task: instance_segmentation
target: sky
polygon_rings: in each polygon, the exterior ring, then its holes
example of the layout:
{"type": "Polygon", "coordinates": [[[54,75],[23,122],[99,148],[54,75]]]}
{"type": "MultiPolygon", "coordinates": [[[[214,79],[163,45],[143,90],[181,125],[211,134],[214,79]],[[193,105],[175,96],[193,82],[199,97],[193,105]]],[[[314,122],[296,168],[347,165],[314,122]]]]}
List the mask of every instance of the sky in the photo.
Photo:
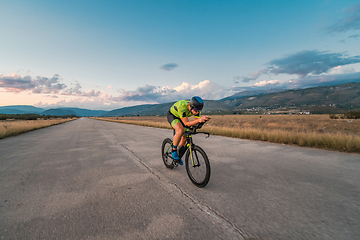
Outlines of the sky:
{"type": "Polygon", "coordinates": [[[234,0],[121,0],[114,1],[86,0],[77,1],[18,0],[0,0],[0,106],[17,105],[30,105],[43,108],[76,107],[97,110],[111,110],[135,105],[171,102],[196,96],[209,100],[218,100],[241,91],[252,91],[268,89],[296,89],[334,85],[350,82],[360,82],[360,2],[349,0],[303,0],[299,1],[261,0],[248,1],[234,0]]]}

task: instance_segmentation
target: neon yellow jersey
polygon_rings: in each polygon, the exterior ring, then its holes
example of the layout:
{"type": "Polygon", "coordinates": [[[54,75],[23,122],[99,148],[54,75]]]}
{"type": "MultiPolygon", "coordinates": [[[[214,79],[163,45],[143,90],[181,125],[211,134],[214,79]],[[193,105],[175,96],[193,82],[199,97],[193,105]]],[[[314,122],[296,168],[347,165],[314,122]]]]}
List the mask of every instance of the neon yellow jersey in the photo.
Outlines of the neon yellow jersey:
{"type": "MultiPolygon", "coordinates": [[[[170,111],[175,117],[179,118],[183,118],[193,116],[192,112],[188,110],[188,105],[189,101],[187,100],[179,100],[181,101],[177,101],[170,109],[170,111]]],[[[195,115],[195,118],[199,118],[200,116],[200,111],[199,114],[195,115]]]]}

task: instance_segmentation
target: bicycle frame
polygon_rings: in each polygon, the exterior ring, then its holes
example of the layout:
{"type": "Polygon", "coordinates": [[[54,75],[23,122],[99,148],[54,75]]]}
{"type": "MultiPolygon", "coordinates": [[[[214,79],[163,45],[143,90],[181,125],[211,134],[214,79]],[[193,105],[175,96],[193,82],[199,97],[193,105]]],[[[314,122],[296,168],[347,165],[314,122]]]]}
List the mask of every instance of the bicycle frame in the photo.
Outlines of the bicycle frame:
{"type": "MultiPolygon", "coordinates": [[[[205,138],[208,138],[210,134],[206,132],[196,132],[196,127],[195,129],[191,129],[191,130],[184,133],[183,136],[187,137],[186,138],[186,142],[185,147],[186,145],[187,150],[185,150],[183,154],[180,156],[178,157],[182,158],[182,157],[186,152],[188,150],[190,151],[190,155],[191,161],[193,167],[199,166],[199,162],[195,165],[193,156],[192,152],[192,148],[193,150],[195,144],[193,143],[192,134],[196,134],[201,133],[209,135],[205,138]]],[[[168,148],[166,151],[167,153],[173,145],[173,142],[168,148]]],[[[174,133],[175,135],[175,131],[174,129],[174,133]]],[[[196,157],[196,159],[198,159],[197,156],[196,157]]],[[[195,154],[196,155],[196,151],[195,154]]]]}
{"type": "MultiPolygon", "coordinates": [[[[193,139],[193,135],[200,133],[209,135],[206,138],[210,136],[210,134],[206,132],[197,132],[196,130],[201,128],[204,123],[199,123],[186,129],[184,134],[181,136],[186,138],[185,146],[179,147],[179,157],[182,158],[184,157],[185,166],[187,174],[191,181],[194,185],[201,188],[206,186],[209,181],[211,172],[209,160],[204,150],[199,146],[195,144],[193,139]]],[[[162,154],[162,159],[165,165],[168,169],[172,169],[179,165],[180,161],[174,159],[170,153],[173,147],[173,141],[169,138],[167,138],[163,141],[161,150],[162,154]]],[[[175,136],[175,130],[174,133],[175,136]]]]}

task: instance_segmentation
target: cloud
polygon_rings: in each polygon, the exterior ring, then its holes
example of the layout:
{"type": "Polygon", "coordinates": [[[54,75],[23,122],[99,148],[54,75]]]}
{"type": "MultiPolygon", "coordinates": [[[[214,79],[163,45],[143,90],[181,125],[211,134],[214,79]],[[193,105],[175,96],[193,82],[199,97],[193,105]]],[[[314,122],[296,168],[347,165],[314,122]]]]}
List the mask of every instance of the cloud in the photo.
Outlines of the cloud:
{"type": "Polygon", "coordinates": [[[348,83],[353,82],[360,82],[360,72],[355,72],[353,68],[346,69],[340,68],[336,68],[329,73],[316,76],[309,75],[303,78],[295,78],[282,82],[278,80],[262,81],[256,83],[250,86],[233,87],[233,91],[253,91],[275,89],[281,89],[285,90],[292,89],[301,89],[313,87],[324,86],[330,86],[348,83]]]}
{"type": "Polygon", "coordinates": [[[111,109],[142,104],[151,104],[172,102],[182,99],[188,99],[196,95],[208,100],[214,100],[226,97],[236,93],[233,90],[225,89],[221,86],[208,80],[201,81],[197,84],[192,84],[184,82],[173,88],[166,86],[156,86],[147,84],[137,88],[133,91],[121,90],[118,96],[113,96],[105,93],[105,91],[99,91],[91,89],[87,91],[83,91],[81,85],[77,82],[69,87],[65,85],[57,74],[50,78],[38,76],[33,78],[29,76],[22,76],[15,73],[5,76],[0,74],[0,92],[13,92],[29,96],[30,95],[37,96],[40,100],[42,96],[45,99],[38,102],[37,106],[48,107],[83,107],[91,109],[111,109]]]}
{"type": "Polygon", "coordinates": [[[30,76],[25,76],[23,77],[16,73],[12,74],[10,74],[6,76],[1,74],[0,75],[0,88],[3,88],[5,91],[10,92],[19,92],[27,90],[35,89],[35,85],[30,76]]]}
{"type": "Polygon", "coordinates": [[[74,88],[69,88],[64,90],[61,94],[64,95],[78,95],[82,94],[82,91],[80,91],[81,87],[79,83],[76,83],[74,88]]]}
{"type": "Polygon", "coordinates": [[[233,78],[239,80],[240,80],[241,78],[242,82],[248,82],[256,80],[263,74],[266,74],[268,71],[268,69],[263,69],[265,70],[261,70],[251,73],[247,74],[250,76],[248,77],[241,77],[239,76],[233,78]]]}
{"type": "Polygon", "coordinates": [[[276,85],[279,85],[280,83],[280,81],[278,80],[271,80],[269,81],[262,81],[254,84],[254,86],[261,87],[268,87],[276,85]]]}
{"type": "Polygon", "coordinates": [[[33,81],[35,84],[35,88],[31,91],[34,93],[46,93],[44,94],[53,93],[57,93],[61,90],[67,87],[66,86],[66,85],[59,82],[59,76],[60,75],[56,74],[51,78],[49,78],[37,76],[35,81],[34,79],[33,81]]]}
{"type": "MultiPolygon", "coordinates": [[[[86,92],[82,91],[80,83],[76,83],[74,87],[68,88],[65,84],[60,82],[60,78],[58,74],[56,74],[51,78],[37,76],[33,78],[29,76],[22,76],[16,73],[5,76],[0,74],[0,88],[4,89],[6,93],[7,92],[15,92],[13,93],[28,92],[34,94],[51,94],[61,96],[69,96],[86,97],[90,98],[95,97],[108,98],[109,96],[103,91],[96,91],[91,89],[86,92]]],[[[56,96],[50,96],[54,98],[56,96]]]]}
{"type": "Polygon", "coordinates": [[[0,88],[4,89],[8,92],[20,92],[30,90],[34,93],[46,93],[44,94],[53,93],[57,93],[62,89],[66,88],[66,85],[59,82],[59,75],[55,74],[52,78],[49,78],[38,76],[34,79],[29,76],[22,76],[16,73],[5,76],[0,73],[0,88]]]}
{"type": "Polygon", "coordinates": [[[97,98],[101,101],[103,102],[106,101],[112,97],[111,95],[106,94],[103,90],[101,91],[90,89],[86,92],[82,91],[79,83],[76,83],[74,88],[69,88],[59,93],[59,95],[66,96],[82,97],[91,98],[97,98]]]}
{"type": "Polygon", "coordinates": [[[162,89],[159,87],[154,86],[146,84],[146,85],[142,87],[138,87],[135,91],[130,91],[122,90],[121,94],[117,97],[111,98],[111,100],[116,101],[135,101],[144,102],[155,103],[157,99],[160,99],[163,94],[166,93],[166,89],[162,89]]]}
{"type": "Polygon", "coordinates": [[[48,108],[71,107],[73,107],[91,109],[112,110],[116,108],[119,108],[119,104],[107,101],[103,101],[103,99],[99,98],[87,98],[73,97],[69,97],[65,99],[61,98],[60,97],[58,101],[52,101],[52,103],[45,101],[44,102],[40,101],[33,105],[37,107],[48,108]]]}
{"type": "Polygon", "coordinates": [[[333,53],[326,51],[310,50],[300,51],[300,52],[283,57],[284,58],[275,59],[269,62],[267,68],[262,70],[251,73],[244,77],[236,77],[242,80],[242,82],[247,82],[257,80],[261,75],[268,74],[273,74],[277,75],[281,74],[296,75],[302,78],[311,75],[318,75],[323,74],[328,72],[335,67],[348,65],[351,64],[360,63],[360,56],[349,56],[345,53],[333,53]]]}
{"type": "Polygon", "coordinates": [[[212,100],[222,98],[227,96],[231,93],[228,92],[230,91],[225,89],[216,83],[212,82],[208,80],[204,80],[198,84],[194,85],[184,82],[179,86],[174,88],[174,89],[180,96],[186,96],[186,98],[190,98],[193,96],[197,95],[205,99],[212,100]]]}
{"type": "Polygon", "coordinates": [[[349,74],[356,73],[355,69],[351,67],[349,68],[345,68],[341,66],[338,66],[333,68],[327,73],[322,75],[328,75],[326,74],[330,75],[343,74],[349,74]]]}
{"type": "Polygon", "coordinates": [[[304,77],[310,74],[314,74],[316,75],[328,72],[328,71],[334,67],[352,64],[360,62],[360,56],[356,56],[350,57],[344,53],[332,53],[325,51],[321,52],[316,50],[311,51],[307,50],[296,53],[283,58],[273,60],[269,62],[270,66],[271,66],[268,71],[269,73],[278,74],[295,74],[301,77],[304,77]]]}
{"type": "Polygon", "coordinates": [[[184,82],[179,86],[172,89],[168,86],[162,87],[147,85],[138,88],[134,91],[128,91],[122,90],[121,94],[117,97],[110,98],[113,101],[131,101],[153,103],[163,103],[175,101],[182,99],[189,99],[193,96],[196,95],[200,96],[205,99],[217,99],[225,97],[235,93],[225,89],[217,84],[209,81],[210,80],[205,80],[196,85],[184,82]]]}
{"type": "Polygon", "coordinates": [[[353,5],[345,12],[344,16],[343,16],[335,21],[325,29],[326,33],[342,33],[353,30],[360,30],[360,3],[358,3],[353,5]]]}
{"type": "Polygon", "coordinates": [[[353,38],[354,39],[358,39],[360,36],[360,34],[354,34],[356,35],[352,35],[348,37],[349,39],[353,38]]]}
{"type": "Polygon", "coordinates": [[[346,43],[348,39],[352,40],[352,39],[356,40],[360,38],[360,34],[356,34],[352,35],[346,38],[347,39],[339,40],[339,42],[344,43],[346,43]]]}
{"type": "Polygon", "coordinates": [[[282,88],[290,89],[301,88],[305,88],[323,86],[329,86],[343,84],[351,82],[360,82],[360,72],[354,72],[352,73],[346,72],[340,74],[336,73],[332,74],[327,74],[315,76],[308,76],[304,78],[293,79],[281,85],[282,88]]]}
{"type": "Polygon", "coordinates": [[[178,64],[174,63],[171,63],[163,65],[159,68],[166,71],[171,71],[175,69],[177,66],[178,68],[178,64]]]}

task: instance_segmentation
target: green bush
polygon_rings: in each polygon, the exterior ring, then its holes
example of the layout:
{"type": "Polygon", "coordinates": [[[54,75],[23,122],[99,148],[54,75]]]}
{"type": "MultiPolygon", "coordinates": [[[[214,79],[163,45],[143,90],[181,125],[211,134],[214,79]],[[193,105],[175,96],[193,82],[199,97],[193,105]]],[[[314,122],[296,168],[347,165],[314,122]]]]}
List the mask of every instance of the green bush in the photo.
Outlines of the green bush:
{"type": "Polygon", "coordinates": [[[346,113],[344,113],[344,118],[351,119],[359,119],[360,117],[360,111],[350,111],[346,113]]]}
{"type": "Polygon", "coordinates": [[[333,114],[329,114],[330,119],[338,119],[339,117],[337,115],[333,114]]]}

